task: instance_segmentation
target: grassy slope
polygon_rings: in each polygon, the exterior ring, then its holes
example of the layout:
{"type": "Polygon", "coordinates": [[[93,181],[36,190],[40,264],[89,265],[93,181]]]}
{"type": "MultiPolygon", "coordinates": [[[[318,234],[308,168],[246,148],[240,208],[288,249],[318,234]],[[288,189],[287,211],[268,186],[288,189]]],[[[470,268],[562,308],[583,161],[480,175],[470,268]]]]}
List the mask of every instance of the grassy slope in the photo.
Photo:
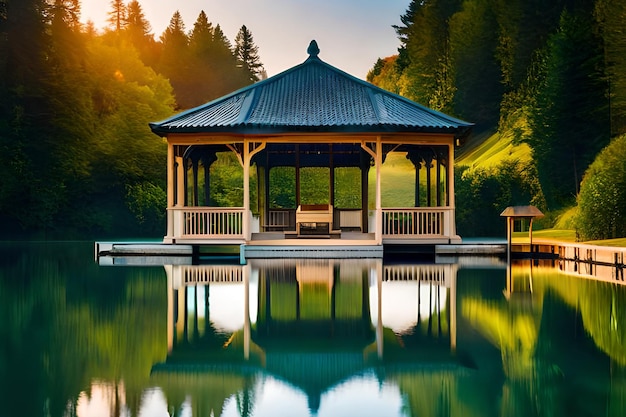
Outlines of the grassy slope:
{"type": "MultiPolygon", "coordinates": [[[[475,138],[457,153],[455,160],[455,166],[468,166],[473,169],[478,168],[483,168],[487,169],[496,166],[502,161],[508,159],[517,159],[523,162],[531,160],[531,155],[530,148],[525,144],[515,146],[512,142],[513,134],[496,132],[496,134],[479,136],[475,138]]],[[[533,231],[533,237],[536,238],[556,240],[564,242],[576,242],[576,234],[574,230],[570,229],[558,228],[533,231]]],[[[626,247],[626,238],[615,239],[596,241],[590,241],[585,243],[604,246],[626,247]]]]}
{"type": "Polygon", "coordinates": [[[511,159],[525,162],[531,159],[530,149],[527,144],[517,145],[513,145],[513,132],[507,132],[503,133],[497,132],[491,135],[483,135],[472,139],[472,141],[459,150],[455,159],[456,166],[468,166],[472,168],[489,168],[494,167],[504,160],[511,159]]]}

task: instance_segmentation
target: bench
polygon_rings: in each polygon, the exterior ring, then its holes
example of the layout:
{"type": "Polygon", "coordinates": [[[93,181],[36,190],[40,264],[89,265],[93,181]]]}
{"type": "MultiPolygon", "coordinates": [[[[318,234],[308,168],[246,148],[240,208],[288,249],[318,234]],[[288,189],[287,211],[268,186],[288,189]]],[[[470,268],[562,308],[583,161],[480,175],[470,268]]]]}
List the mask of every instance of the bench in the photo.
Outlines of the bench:
{"type": "Polygon", "coordinates": [[[301,226],[304,226],[308,228],[317,229],[317,223],[327,224],[328,229],[328,233],[330,233],[332,229],[333,219],[333,207],[329,204],[313,204],[311,205],[299,205],[296,211],[296,231],[299,236],[301,233],[301,226]]]}

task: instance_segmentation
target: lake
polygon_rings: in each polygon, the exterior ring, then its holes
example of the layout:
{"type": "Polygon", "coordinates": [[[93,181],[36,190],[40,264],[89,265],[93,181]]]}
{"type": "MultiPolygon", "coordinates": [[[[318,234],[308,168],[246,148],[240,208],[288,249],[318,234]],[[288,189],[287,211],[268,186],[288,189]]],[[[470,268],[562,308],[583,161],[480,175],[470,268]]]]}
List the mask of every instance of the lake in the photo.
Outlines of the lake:
{"type": "Polygon", "coordinates": [[[154,259],[137,258],[115,259],[109,267],[95,263],[93,242],[0,243],[0,416],[402,416],[625,416],[626,408],[626,286],[562,273],[559,261],[517,261],[509,267],[498,258],[476,257],[437,260],[433,263],[418,259],[352,260],[307,259],[249,260],[246,266],[231,258],[203,258],[198,266],[177,258],[168,265],[149,265],[154,259]]]}

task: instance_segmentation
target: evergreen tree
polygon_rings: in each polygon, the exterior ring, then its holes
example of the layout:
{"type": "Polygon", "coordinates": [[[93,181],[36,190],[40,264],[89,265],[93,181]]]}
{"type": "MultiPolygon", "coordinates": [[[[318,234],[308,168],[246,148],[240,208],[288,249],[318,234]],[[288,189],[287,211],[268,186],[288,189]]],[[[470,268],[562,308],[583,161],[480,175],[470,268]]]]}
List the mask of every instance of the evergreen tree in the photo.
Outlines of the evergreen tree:
{"type": "Polygon", "coordinates": [[[617,135],[626,133],[626,35],[624,31],[624,22],[626,22],[626,0],[597,0],[595,13],[603,43],[604,63],[606,67],[607,85],[609,100],[609,108],[611,135],[617,135]]]}
{"type": "Polygon", "coordinates": [[[205,62],[209,62],[212,58],[214,51],[214,29],[212,24],[208,19],[204,11],[201,11],[195,23],[192,31],[189,37],[189,43],[192,53],[197,57],[205,62]]]}
{"type": "Polygon", "coordinates": [[[398,72],[402,72],[410,63],[410,57],[407,51],[407,44],[412,31],[412,27],[417,13],[418,13],[419,9],[423,5],[423,1],[412,0],[409,5],[405,13],[399,17],[403,25],[394,25],[392,26],[396,32],[400,41],[401,45],[398,49],[398,57],[396,63],[398,72]]]}
{"type": "Polygon", "coordinates": [[[157,64],[157,56],[159,51],[158,46],[151,31],[151,26],[144,14],[141,6],[137,0],[134,0],[129,2],[126,8],[125,28],[124,33],[126,38],[138,51],[141,57],[146,64],[153,66],[157,64]]]}
{"type": "Polygon", "coordinates": [[[48,4],[42,0],[24,0],[4,4],[0,30],[0,178],[0,218],[7,229],[15,231],[16,227],[45,227],[50,226],[56,205],[55,196],[57,190],[45,183],[45,170],[51,166],[44,144],[50,136],[51,125],[49,105],[51,97],[46,90],[46,80],[51,79],[47,59],[51,51],[50,37],[47,28],[48,4]],[[24,210],[32,206],[37,210],[24,210]]]}
{"type": "MultiPolygon", "coordinates": [[[[492,128],[497,125],[502,95],[501,70],[496,58],[498,26],[491,4],[491,0],[474,0],[464,2],[462,9],[453,15],[449,21],[451,64],[447,67],[440,65],[438,69],[446,69],[448,76],[440,75],[441,79],[452,78],[454,87],[453,114],[476,123],[476,131],[492,128]]],[[[446,95],[441,101],[442,106],[445,102],[446,95]]]]}
{"type": "Polygon", "coordinates": [[[189,40],[185,31],[185,26],[179,11],[176,11],[171,18],[169,25],[161,36],[162,50],[161,58],[159,64],[159,69],[165,76],[169,78],[175,93],[177,103],[180,108],[188,108],[193,106],[192,102],[185,99],[188,92],[194,88],[189,82],[189,52],[188,44],[189,40]]]}
{"type": "Polygon", "coordinates": [[[195,105],[199,105],[210,100],[218,96],[215,91],[219,82],[216,71],[215,52],[213,37],[213,26],[209,21],[204,11],[201,11],[189,36],[190,65],[191,69],[190,76],[195,87],[194,91],[189,92],[192,96],[186,98],[195,105]]]}
{"type": "Polygon", "coordinates": [[[240,29],[235,38],[235,45],[234,54],[237,60],[238,64],[243,70],[250,81],[255,82],[259,80],[263,70],[263,65],[260,60],[258,52],[258,48],[254,43],[253,37],[251,33],[244,24],[240,29]]]}
{"type": "Polygon", "coordinates": [[[108,13],[108,17],[107,21],[114,32],[119,33],[124,29],[126,21],[126,6],[123,0],[111,0],[110,5],[111,9],[108,13]]]}
{"type": "Polygon", "coordinates": [[[220,60],[225,62],[231,60],[231,61],[235,60],[232,50],[233,50],[231,42],[228,39],[223,32],[220,25],[218,24],[214,27],[213,36],[213,41],[215,49],[216,59],[220,60]]]}
{"type": "Polygon", "coordinates": [[[129,37],[134,45],[136,46],[148,40],[152,40],[151,27],[150,23],[146,19],[141,6],[137,0],[131,0],[126,7],[126,13],[124,22],[124,26],[129,37]]]}
{"type": "Polygon", "coordinates": [[[541,182],[550,208],[559,208],[573,203],[578,193],[578,188],[584,172],[595,156],[609,141],[609,121],[607,108],[606,87],[601,69],[603,60],[601,42],[593,33],[591,15],[581,12],[576,13],[564,12],[561,18],[559,30],[550,37],[542,63],[542,77],[530,116],[530,121],[533,133],[526,139],[533,150],[533,156],[536,161],[541,182]]]}
{"type": "Polygon", "coordinates": [[[449,36],[449,20],[460,8],[461,0],[433,0],[426,2],[420,2],[413,17],[413,24],[407,28],[406,48],[410,63],[403,71],[400,81],[400,90],[403,95],[437,110],[453,113],[452,103],[455,91],[454,78],[454,70],[452,66],[449,36]]]}

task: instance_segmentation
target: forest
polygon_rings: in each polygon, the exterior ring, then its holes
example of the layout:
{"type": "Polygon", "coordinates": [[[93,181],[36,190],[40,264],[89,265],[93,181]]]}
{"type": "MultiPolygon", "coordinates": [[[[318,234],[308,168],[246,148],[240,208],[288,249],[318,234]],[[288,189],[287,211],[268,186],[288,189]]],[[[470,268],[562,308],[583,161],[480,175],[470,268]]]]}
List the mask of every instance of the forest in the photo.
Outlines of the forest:
{"type": "MultiPolygon", "coordinates": [[[[541,226],[576,228],[583,240],[626,236],[626,35],[623,30],[626,19],[626,0],[412,0],[396,26],[399,48],[374,63],[366,78],[374,84],[428,106],[476,124],[473,133],[458,150],[456,175],[457,229],[464,236],[503,235],[498,215],[507,205],[534,204],[547,214],[541,226]]],[[[266,77],[252,34],[243,24],[233,43],[203,11],[188,29],[177,11],[164,32],[155,36],[138,0],[109,2],[109,20],[106,29],[80,22],[80,0],[0,0],[0,221],[2,238],[86,238],[112,236],[162,236],[164,229],[166,144],[149,130],[146,123],[161,120],[178,111],[196,106],[266,77]]]]}
{"type": "Polygon", "coordinates": [[[396,55],[379,59],[366,78],[381,87],[457,117],[476,123],[473,135],[458,152],[456,162],[457,225],[462,234],[473,236],[501,235],[501,225],[496,220],[500,212],[509,205],[536,205],[547,214],[542,226],[576,229],[581,239],[600,239],[626,236],[626,167],[625,163],[626,105],[626,0],[423,0],[411,1],[396,30],[401,44],[396,55]],[[495,220],[477,223],[476,218],[495,220]]]}
{"type": "Polygon", "coordinates": [[[252,34],[244,24],[231,44],[217,23],[212,23],[202,11],[189,31],[178,12],[174,13],[166,30],[156,39],[138,1],[112,0],[109,5],[109,26],[102,30],[80,23],[80,0],[0,0],[0,178],[0,235],[5,238],[88,238],[110,234],[132,236],[161,236],[164,230],[167,145],[150,131],[147,123],[164,119],[177,111],[199,105],[256,81],[265,75],[252,34]]]}

